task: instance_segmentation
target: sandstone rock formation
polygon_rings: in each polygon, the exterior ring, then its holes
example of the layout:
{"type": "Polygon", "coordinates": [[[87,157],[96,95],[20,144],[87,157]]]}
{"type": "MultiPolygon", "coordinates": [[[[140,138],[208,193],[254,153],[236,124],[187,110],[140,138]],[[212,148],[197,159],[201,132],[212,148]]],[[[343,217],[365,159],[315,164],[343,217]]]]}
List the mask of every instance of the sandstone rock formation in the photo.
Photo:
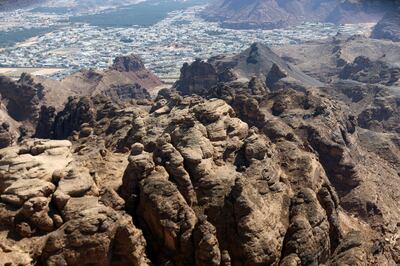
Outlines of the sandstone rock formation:
{"type": "Polygon", "coordinates": [[[5,246],[0,254],[0,261],[6,265],[29,265],[41,262],[45,265],[78,265],[94,263],[98,265],[146,265],[148,261],[145,254],[145,248],[146,244],[142,234],[132,223],[131,217],[102,203],[98,187],[87,169],[74,162],[71,141],[62,141],[33,140],[25,142],[20,145],[1,150],[1,182],[0,186],[1,208],[0,224],[2,229],[9,228],[10,232],[17,235],[1,239],[5,246]],[[25,241],[20,239],[29,239],[22,248],[18,246],[25,241]],[[13,253],[15,249],[14,257],[6,254],[13,253]],[[27,255],[31,260],[26,260],[27,255]]]}
{"type": "Polygon", "coordinates": [[[145,68],[144,64],[141,59],[137,56],[132,54],[133,55],[127,56],[120,56],[115,58],[113,65],[109,68],[116,70],[120,72],[125,72],[136,71],[141,70],[145,68]]]}
{"type": "MultiPolygon", "coordinates": [[[[398,189],[400,166],[400,97],[384,75],[375,83],[371,81],[377,70],[390,71],[380,66],[393,65],[387,60],[380,61],[370,57],[349,60],[335,70],[335,79],[328,82],[317,82],[297,68],[263,47],[255,45],[237,57],[215,57],[206,62],[197,61],[183,67],[181,78],[172,89],[162,89],[154,99],[117,103],[102,95],[70,98],[61,111],[45,107],[41,109],[36,130],[37,137],[61,140],[29,139],[0,151],[0,261],[13,265],[238,265],[395,265],[400,263],[398,189]],[[351,74],[344,80],[339,79],[340,71],[351,74]]],[[[122,61],[117,66],[127,68],[136,67],[122,61]]]]}
{"type": "Polygon", "coordinates": [[[5,148],[13,144],[15,136],[14,137],[11,131],[10,133],[10,124],[7,122],[3,122],[0,126],[0,149],[3,148],[5,148]]]}
{"type": "Polygon", "coordinates": [[[70,138],[76,141],[80,139],[85,139],[88,137],[99,137],[102,141],[107,143],[106,147],[118,148],[117,142],[125,140],[127,131],[131,130],[132,120],[137,116],[143,116],[144,110],[149,102],[140,102],[135,106],[132,102],[130,105],[116,104],[112,100],[105,96],[98,95],[93,97],[70,97],[64,107],[64,109],[57,113],[52,107],[43,107],[40,116],[36,131],[35,137],[42,138],[63,139],[70,138]]]}
{"type": "Polygon", "coordinates": [[[151,97],[149,92],[144,88],[139,85],[139,84],[136,83],[132,85],[124,85],[118,86],[120,85],[110,87],[110,88],[104,91],[104,95],[108,97],[115,102],[117,102],[123,100],[133,100],[131,99],[140,100],[149,100],[151,97]]]}
{"type": "Polygon", "coordinates": [[[44,87],[40,84],[34,83],[33,79],[27,74],[23,74],[19,80],[15,82],[5,77],[0,77],[0,94],[2,95],[2,99],[7,101],[6,106],[9,115],[18,121],[23,121],[34,123],[38,118],[40,106],[39,105],[42,100],[44,100],[44,87]]]}

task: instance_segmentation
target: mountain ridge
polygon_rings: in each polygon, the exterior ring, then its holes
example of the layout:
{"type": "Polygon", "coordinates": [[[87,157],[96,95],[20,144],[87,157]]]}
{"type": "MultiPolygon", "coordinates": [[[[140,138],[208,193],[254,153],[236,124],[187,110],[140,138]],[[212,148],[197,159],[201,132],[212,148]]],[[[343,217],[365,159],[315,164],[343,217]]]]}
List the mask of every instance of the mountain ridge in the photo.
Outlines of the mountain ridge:
{"type": "Polygon", "coordinates": [[[371,36],[372,38],[381,39],[388,39],[393,41],[398,42],[400,41],[400,7],[396,9],[398,10],[393,10],[386,13],[386,14],[377,24],[374,28],[371,36]]]}
{"type": "Polygon", "coordinates": [[[260,28],[269,29],[285,27],[299,24],[303,22],[329,22],[339,24],[346,23],[377,22],[383,15],[387,11],[395,5],[395,1],[391,2],[373,1],[364,1],[360,0],[354,1],[346,1],[328,0],[324,1],[318,0],[286,0],[282,1],[270,0],[254,0],[245,2],[230,0],[218,0],[213,2],[203,11],[202,16],[207,20],[220,22],[222,26],[229,28],[260,28]]]}

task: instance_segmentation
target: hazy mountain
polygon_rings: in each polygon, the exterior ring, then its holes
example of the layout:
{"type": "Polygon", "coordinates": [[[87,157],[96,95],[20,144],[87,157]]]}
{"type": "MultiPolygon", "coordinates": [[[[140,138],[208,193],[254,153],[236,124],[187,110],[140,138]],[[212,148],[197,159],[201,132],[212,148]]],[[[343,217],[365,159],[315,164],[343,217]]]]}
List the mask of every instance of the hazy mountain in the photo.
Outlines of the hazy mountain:
{"type": "Polygon", "coordinates": [[[398,10],[394,10],[387,13],[379,22],[375,27],[373,31],[372,36],[373,38],[382,39],[387,39],[399,42],[400,40],[400,8],[396,9],[398,10]]]}
{"type": "Polygon", "coordinates": [[[0,0],[0,11],[9,10],[27,7],[37,4],[45,2],[45,0],[0,0]]]}
{"type": "Polygon", "coordinates": [[[124,0],[126,1],[120,0],[87,0],[83,1],[73,0],[48,0],[46,5],[60,7],[58,6],[67,7],[75,7],[81,9],[86,9],[95,7],[110,6],[118,6],[134,4],[145,1],[146,0],[124,0]]]}
{"type": "Polygon", "coordinates": [[[208,20],[221,22],[223,26],[234,28],[274,28],[297,24],[306,21],[324,21],[336,23],[371,22],[375,22],[379,20],[387,10],[394,5],[397,1],[379,1],[373,0],[369,1],[353,0],[347,0],[343,1],[335,0],[252,0],[248,1],[232,0],[216,0],[203,12],[203,16],[208,20]]]}
{"type": "Polygon", "coordinates": [[[75,10],[88,10],[100,8],[105,8],[118,7],[127,5],[131,5],[146,1],[148,0],[87,0],[83,1],[75,0],[0,0],[0,10],[8,10],[20,8],[30,7],[39,4],[46,7],[67,7],[71,8],[75,10]]]}

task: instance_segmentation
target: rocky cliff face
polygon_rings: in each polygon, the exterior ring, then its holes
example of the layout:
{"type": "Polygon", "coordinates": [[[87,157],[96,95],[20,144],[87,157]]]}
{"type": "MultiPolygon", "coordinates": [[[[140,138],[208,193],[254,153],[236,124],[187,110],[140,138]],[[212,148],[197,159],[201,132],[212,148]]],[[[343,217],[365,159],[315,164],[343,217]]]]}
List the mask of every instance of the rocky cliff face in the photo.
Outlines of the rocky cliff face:
{"type": "Polygon", "coordinates": [[[17,82],[6,77],[0,77],[0,94],[1,98],[0,103],[0,120],[3,126],[1,130],[2,148],[9,146],[20,138],[30,135],[34,132],[34,128],[39,118],[40,106],[48,101],[47,100],[46,95],[47,91],[42,84],[34,81],[32,77],[24,73],[17,82]]]}
{"type": "Polygon", "coordinates": [[[0,254],[0,261],[5,264],[16,265],[29,265],[39,263],[50,265],[78,265],[95,263],[97,265],[142,265],[148,262],[145,253],[145,241],[141,232],[133,225],[131,217],[114,209],[106,199],[118,202],[119,198],[115,192],[99,190],[88,169],[82,168],[75,164],[72,157],[71,143],[67,141],[29,141],[24,143],[19,147],[8,148],[1,151],[2,161],[1,206],[2,212],[0,225],[4,228],[12,226],[20,239],[30,239],[29,244],[24,251],[18,249],[12,239],[3,241],[0,254]],[[15,174],[19,175],[16,180],[15,174]],[[76,237],[71,238],[71,234],[76,237]]]}
{"type": "Polygon", "coordinates": [[[12,80],[5,77],[1,77],[0,84],[0,92],[3,99],[7,101],[7,108],[10,116],[14,118],[18,121],[36,121],[38,117],[39,103],[43,100],[44,96],[44,87],[40,84],[34,83],[33,79],[28,75],[24,74],[17,82],[12,81],[12,80]]]}
{"type": "Polygon", "coordinates": [[[125,56],[115,57],[113,65],[109,68],[122,72],[136,71],[145,69],[144,63],[142,61],[138,56],[131,54],[133,55],[127,56],[125,56]]]}
{"type": "MultiPolygon", "coordinates": [[[[205,62],[198,61],[183,67],[181,78],[173,89],[162,89],[154,100],[116,103],[101,95],[90,97],[70,97],[62,112],[42,107],[37,132],[39,138],[57,138],[61,140],[28,140],[0,151],[0,261],[10,264],[28,265],[38,263],[46,265],[345,265],[395,265],[400,263],[398,189],[400,167],[399,108],[400,98],[394,94],[391,86],[369,83],[369,79],[360,81],[338,80],[317,86],[307,83],[313,79],[269,50],[267,58],[257,45],[237,57],[217,57],[205,62]]],[[[349,72],[358,74],[358,60],[349,72]]],[[[366,67],[361,71],[374,73],[375,67],[366,67]]]]}

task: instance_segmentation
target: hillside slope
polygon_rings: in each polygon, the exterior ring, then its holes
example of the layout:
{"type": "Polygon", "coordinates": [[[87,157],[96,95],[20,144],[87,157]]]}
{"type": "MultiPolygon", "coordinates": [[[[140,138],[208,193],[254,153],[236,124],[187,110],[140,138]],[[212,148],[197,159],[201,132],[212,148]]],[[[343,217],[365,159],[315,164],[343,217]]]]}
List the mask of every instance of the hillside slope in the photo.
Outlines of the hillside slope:
{"type": "Polygon", "coordinates": [[[348,0],[344,1],[332,0],[252,0],[248,1],[228,0],[217,0],[213,2],[204,10],[203,15],[208,20],[221,22],[222,26],[230,28],[276,28],[299,24],[308,21],[316,22],[349,23],[376,22],[383,16],[384,12],[396,5],[395,1],[366,1],[360,0],[352,1],[348,0]]]}
{"type": "Polygon", "coordinates": [[[381,39],[386,39],[391,40],[396,42],[400,42],[400,6],[397,10],[393,10],[387,13],[377,24],[374,29],[372,33],[372,38],[381,39]]]}

